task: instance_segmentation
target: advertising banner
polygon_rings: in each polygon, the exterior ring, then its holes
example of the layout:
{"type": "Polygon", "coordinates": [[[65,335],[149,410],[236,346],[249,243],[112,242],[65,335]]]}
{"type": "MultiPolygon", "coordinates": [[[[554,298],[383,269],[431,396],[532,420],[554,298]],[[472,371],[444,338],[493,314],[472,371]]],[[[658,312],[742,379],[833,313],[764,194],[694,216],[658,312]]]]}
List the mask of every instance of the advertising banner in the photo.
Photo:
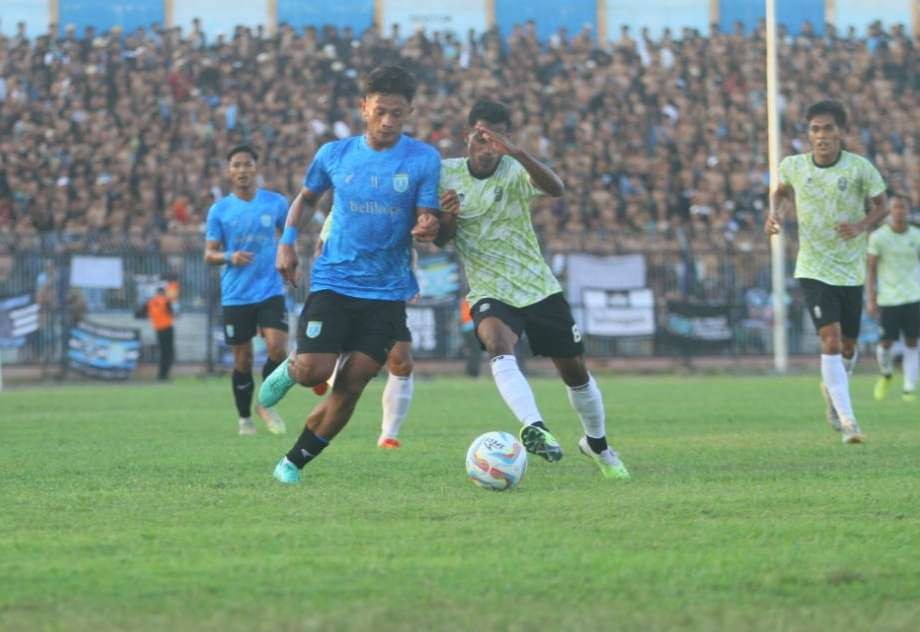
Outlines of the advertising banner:
{"type": "Polygon", "coordinates": [[[69,366],[87,376],[108,380],[125,380],[131,376],[136,367],[140,352],[140,333],[138,329],[108,326],[82,320],[78,325],[71,329],[68,347],[68,358],[69,366]]]}

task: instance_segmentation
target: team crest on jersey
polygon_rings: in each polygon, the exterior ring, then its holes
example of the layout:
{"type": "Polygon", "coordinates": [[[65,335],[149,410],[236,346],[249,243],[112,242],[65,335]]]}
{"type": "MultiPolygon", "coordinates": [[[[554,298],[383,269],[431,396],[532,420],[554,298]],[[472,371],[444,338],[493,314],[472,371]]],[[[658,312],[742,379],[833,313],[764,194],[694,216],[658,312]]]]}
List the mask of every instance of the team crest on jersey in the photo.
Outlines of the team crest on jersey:
{"type": "Polygon", "coordinates": [[[464,201],[465,197],[465,193],[461,192],[458,192],[457,195],[458,199],[461,203],[464,201]]]}
{"type": "Polygon", "coordinates": [[[402,193],[408,190],[409,182],[409,174],[405,173],[398,173],[393,176],[393,187],[396,192],[402,193]]]}
{"type": "Polygon", "coordinates": [[[494,202],[497,202],[496,203],[501,201],[503,197],[503,188],[499,186],[495,188],[494,195],[494,202]]]}
{"type": "Polygon", "coordinates": [[[321,332],[323,323],[322,321],[308,321],[305,333],[307,338],[315,338],[319,336],[321,332]]]}
{"type": "Polygon", "coordinates": [[[840,177],[837,182],[837,188],[842,192],[846,191],[847,189],[848,184],[846,178],[842,177],[840,177]]]}
{"type": "Polygon", "coordinates": [[[271,215],[267,214],[262,214],[260,217],[260,221],[262,226],[265,227],[270,227],[272,222],[272,220],[271,215]]]}

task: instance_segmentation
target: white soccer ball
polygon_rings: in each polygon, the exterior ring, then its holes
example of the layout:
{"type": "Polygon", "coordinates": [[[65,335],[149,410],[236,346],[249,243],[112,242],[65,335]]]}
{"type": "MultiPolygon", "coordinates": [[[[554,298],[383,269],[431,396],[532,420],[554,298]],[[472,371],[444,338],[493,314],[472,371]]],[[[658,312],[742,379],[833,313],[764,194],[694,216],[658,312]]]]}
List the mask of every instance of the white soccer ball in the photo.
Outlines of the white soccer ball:
{"type": "Polygon", "coordinates": [[[527,465],[527,454],[522,444],[511,433],[495,431],[483,434],[476,438],[469,447],[466,457],[466,470],[471,481],[481,488],[497,491],[510,489],[520,482],[524,475],[527,465]]]}

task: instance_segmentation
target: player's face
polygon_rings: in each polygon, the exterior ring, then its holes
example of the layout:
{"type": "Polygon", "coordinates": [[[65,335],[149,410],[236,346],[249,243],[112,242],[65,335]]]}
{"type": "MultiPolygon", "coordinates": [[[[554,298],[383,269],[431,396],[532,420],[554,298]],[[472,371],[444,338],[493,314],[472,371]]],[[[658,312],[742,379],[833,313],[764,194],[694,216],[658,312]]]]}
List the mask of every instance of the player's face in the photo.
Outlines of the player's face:
{"type": "Polygon", "coordinates": [[[843,131],[837,124],[833,115],[829,114],[819,114],[811,119],[808,123],[808,136],[816,161],[820,164],[833,162],[837,157],[841,149],[843,131]]]}
{"type": "Polygon", "coordinates": [[[366,125],[366,134],[370,145],[376,149],[386,148],[396,143],[402,132],[403,126],[412,111],[411,103],[402,95],[384,94],[370,94],[362,101],[362,112],[366,125]]]}
{"type": "Polygon", "coordinates": [[[891,201],[889,206],[890,220],[893,226],[898,230],[903,230],[908,225],[908,207],[906,201],[900,197],[894,197],[891,201]]]}
{"type": "Polygon", "coordinates": [[[228,165],[228,175],[234,187],[242,189],[248,189],[254,186],[256,174],[256,163],[252,156],[246,152],[237,152],[231,159],[228,165]]]}
{"type": "MultiPolygon", "coordinates": [[[[470,166],[475,174],[491,174],[496,169],[501,156],[492,144],[480,133],[473,129],[468,134],[468,154],[470,166]]],[[[507,136],[509,130],[507,124],[495,124],[484,122],[492,131],[503,136],[507,136]]]]}

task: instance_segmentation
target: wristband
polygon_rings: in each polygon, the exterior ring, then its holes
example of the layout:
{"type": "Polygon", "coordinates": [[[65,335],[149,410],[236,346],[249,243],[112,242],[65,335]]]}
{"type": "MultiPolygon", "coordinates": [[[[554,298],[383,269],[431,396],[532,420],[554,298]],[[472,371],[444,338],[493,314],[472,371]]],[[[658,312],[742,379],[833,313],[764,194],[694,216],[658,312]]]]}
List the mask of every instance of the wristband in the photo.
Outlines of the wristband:
{"type": "Polygon", "coordinates": [[[224,254],[224,260],[225,264],[230,265],[232,265],[232,259],[233,253],[227,250],[224,254]]]}
{"type": "Polygon", "coordinates": [[[292,226],[286,226],[284,230],[280,239],[279,243],[283,245],[293,246],[296,242],[298,235],[297,229],[292,226]]]}

